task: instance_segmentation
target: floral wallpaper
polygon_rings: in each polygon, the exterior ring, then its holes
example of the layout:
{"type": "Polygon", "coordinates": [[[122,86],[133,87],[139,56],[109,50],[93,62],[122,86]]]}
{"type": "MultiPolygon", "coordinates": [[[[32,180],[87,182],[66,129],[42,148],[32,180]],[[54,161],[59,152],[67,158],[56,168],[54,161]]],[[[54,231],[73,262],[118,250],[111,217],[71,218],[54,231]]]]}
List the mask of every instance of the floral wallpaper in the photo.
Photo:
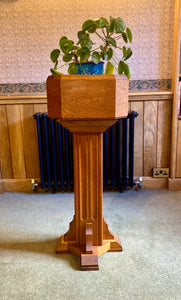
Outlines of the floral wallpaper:
{"type": "Polygon", "coordinates": [[[110,15],[114,17],[122,16],[127,26],[131,28],[133,33],[133,41],[132,45],[133,55],[129,62],[132,69],[132,75],[131,80],[142,80],[171,79],[172,75],[173,26],[174,18],[174,0],[114,0],[110,1],[104,0],[88,0],[84,1],[78,0],[71,1],[63,0],[0,0],[0,20],[1,36],[0,59],[0,84],[15,83],[45,83],[47,77],[50,73],[49,69],[52,65],[50,59],[50,54],[51,50],[58,47],[59,38],[63,35],[67,35],[70,38],[75,39],[77,31],[81,29],[81,25],[87,18],[94,18],[103,16],[109,18],[110,15]]]}

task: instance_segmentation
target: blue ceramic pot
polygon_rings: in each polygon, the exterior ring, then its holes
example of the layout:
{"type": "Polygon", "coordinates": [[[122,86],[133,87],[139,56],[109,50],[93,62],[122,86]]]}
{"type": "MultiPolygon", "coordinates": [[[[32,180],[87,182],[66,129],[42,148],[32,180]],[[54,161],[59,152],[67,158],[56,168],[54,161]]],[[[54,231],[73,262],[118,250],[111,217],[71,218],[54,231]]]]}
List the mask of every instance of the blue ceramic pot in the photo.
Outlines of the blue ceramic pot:
{"type": "Polygon", "coordinates": [[[100,62],[97,64],[94,63],[89,61],[90,62],[82,62],[81,64],[77,63],[76,64],[78,67],[78,72],[75,74],[83,75],[87,74],[89,75],[104,74],[103,66],[104,62],[100,62]]]}

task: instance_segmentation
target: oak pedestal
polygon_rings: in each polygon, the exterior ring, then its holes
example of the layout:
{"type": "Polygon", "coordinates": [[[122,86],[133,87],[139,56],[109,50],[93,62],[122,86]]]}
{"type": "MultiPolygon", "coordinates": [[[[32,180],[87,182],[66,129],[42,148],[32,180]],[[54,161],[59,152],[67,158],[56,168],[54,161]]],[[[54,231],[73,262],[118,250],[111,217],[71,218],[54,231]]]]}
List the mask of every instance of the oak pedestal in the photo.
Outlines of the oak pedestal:
{"type": "Polygon", "coordinates": [[[73,133],[74,178],[75,213],[73,220],[70,224],[68,232],[60,237],[55,253],[72,253],[81,258],[81,270],[98,270],[98,257],[109,251],[123,251],[119,237],[109,231],[108,226],[103,217],[103,132],[117,121],[117,118],[122,117],[127,115],[128,107],[128,81],[121,76],[107,75],[62,75],[48,77],[47,82],[48,114],[50,117],[57,118],[61,124],[73,133]]]}

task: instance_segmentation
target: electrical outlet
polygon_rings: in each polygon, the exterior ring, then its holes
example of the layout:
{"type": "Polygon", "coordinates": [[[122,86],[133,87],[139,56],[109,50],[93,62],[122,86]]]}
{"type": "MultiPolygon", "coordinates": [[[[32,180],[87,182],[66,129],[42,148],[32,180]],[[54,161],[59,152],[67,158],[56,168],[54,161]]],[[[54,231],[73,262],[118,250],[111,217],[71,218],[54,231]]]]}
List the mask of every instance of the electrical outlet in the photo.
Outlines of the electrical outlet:
{"type": "Polygon", "coordinates": [[[158,177],[161,178],[169,177],[169,168],[153,168],[153,177],[156,178],[158,177]]]}

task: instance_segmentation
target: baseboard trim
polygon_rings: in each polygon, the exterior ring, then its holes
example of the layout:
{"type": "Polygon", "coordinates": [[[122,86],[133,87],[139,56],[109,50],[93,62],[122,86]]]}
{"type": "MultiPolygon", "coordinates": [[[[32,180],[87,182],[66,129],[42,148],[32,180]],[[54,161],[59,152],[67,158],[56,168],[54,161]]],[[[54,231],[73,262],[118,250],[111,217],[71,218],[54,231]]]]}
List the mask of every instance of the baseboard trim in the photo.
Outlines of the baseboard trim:
{"type": "Polygon", "coordinates": [[[142,176],[142,188],[145,189],[167,189],[168,187],[168,178],[158,178],[148,177],[144,176],[143,178],[142,176]]]}
{"type": "Polygon", "coordinates": [[[177,178],[173,179],[169,178],[168,183],[168,187],[169,191],[181,191],[181,178],[177,178]]]}
{"type": "MultiPolygon", "coordinates": [[[[31,179],[3,179],[4,188],[4,192],[24,192],[31,193],[33,191],[32,188],[32,184],[31,179]]],[[[40,178],[36,178],[38,179],[34,179],[38,182],[40,182],[40,178]]]]}
{"type": "MultiPolygon", "coordinates": [[[[30,193],[33,192],[31,179],[4,179],[0,180],[0,193],[7,192],[26,192],[30,193]]],[[[181,190],[181,179],[175,180],[171,179],[165,178],[142,177],[142,188],[145,189],[164,189],[168,188],[168,182],[170,182],[170,190],[178,190],[179,186],[181,190]]],[[[40,182],[40,178],[35,178],[35,182],[39,183],[40,182]]],[[[39,192],[43,192],[43,189],[42,191],[40,187],[38,190],[39,192]]],[[[135,178],[136,181],[139,178],[135,178]]]]}
{"type": "MultiPolygon", "coordinates": [[[[173,179],[169,178],[158,178],[146,177],[142,177],[142,188],[145,189],[167,189],[171,191],[180,191],[181,189],[181,178],[177,178],[173,179]]],[[[33,192],[31,179],[0,179],[0,194],[4,192],[26,192],[30,193],[33,192]]],[[[40,178],[36,178],[34,182],[40,182],[40,178]]],[[[42,192],[44,191],[40,189],[39,189],[37,190],[42,192]]],[[[136,181],[139,178],[135,178],[136,181]]]]}

